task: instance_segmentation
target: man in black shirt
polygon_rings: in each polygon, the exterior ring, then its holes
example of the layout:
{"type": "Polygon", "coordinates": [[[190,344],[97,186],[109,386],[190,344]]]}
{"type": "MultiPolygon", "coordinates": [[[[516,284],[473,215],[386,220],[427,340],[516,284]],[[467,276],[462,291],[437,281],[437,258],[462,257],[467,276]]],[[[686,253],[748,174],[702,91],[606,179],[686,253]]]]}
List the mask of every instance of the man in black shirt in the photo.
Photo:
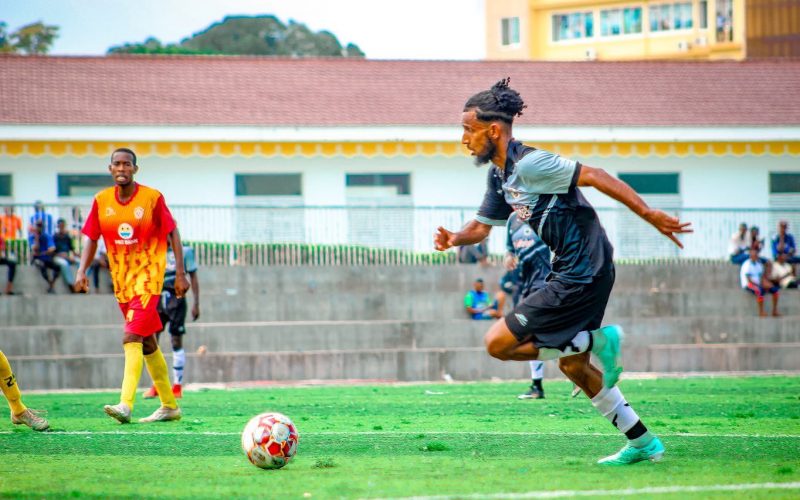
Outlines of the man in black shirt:
{"type": "Polygon", "coordinates": [[[487,90],[475,94],[465,104],[462,117],[462,142],[472,153],[478,164],[493,163],[488,172],[486,195],[476,217],[455,234],[440,226],[434,236],[435,247],[441,251],[456,246],[472,244],[487,237],[493,225],[504,225],[512,211],[528,224],[553,252],[552,272],[544,287],[527,296],[505,317],[491,327],[485,338],[488,354],[502,360],[536,360],[559,359],[559,368],[591,398],[593,405],[628,438],[628,443],[617,453],[598,461],[603,464],[622,465],[646,460],[659,461],[665,451],[662,442],[646,428],[616,386],[622,369],[620,348],[623,332],[617,325],[600,327],[614,281],[613,249],[592,207],[580,192],[578,186],[591,186],[625,205],[682,248],[676,234],[691,232],[689,225],[659,210],[652,209],[626,184],[606,172],[515,141],[512,135],[513,120],[526,107],[519,94],[508,86],[507,78],[487,90]],[[602,373],[590,363],[590,353],[595,353],[603,366],[602,373]]]}
{"type": "Polygon", "coordinates": [[[79,260],[75,251],[74,239],[66,227],[66,220],[60,217],[57,221],[57,229],[53,237],[55,245],[55,250],[54,261],[60,269],[62,278],[70,291],[73,291],[74,277],[72,266],[73,264],[77,267],[79,260]]]}

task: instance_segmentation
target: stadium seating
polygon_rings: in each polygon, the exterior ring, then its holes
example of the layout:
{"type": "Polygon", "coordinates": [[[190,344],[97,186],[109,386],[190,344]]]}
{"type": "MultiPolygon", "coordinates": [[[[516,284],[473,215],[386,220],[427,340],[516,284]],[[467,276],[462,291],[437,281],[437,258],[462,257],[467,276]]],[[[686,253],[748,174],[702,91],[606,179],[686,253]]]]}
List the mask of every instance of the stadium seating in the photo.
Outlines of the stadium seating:
{"type": "MultiPolygon", "coordinates": [[[[218,267],[201,269],[202,321],[188,325],[186,377],[189,383],[224,383],[266,380],[441,380],[446,374],[457,380],[527,377],[525,363],[501,363],[484,354],[483,335],[490,322],[466,320],[461,299],[475,277],[482,276],[490,285],[498,280],[500,269],[471,266],[438,267],[218,267]],[[207,347],[203,355],[195,352],[200,345],[207,347]]],[[[738,289],[737,269],[731,265],[673,263],[654,265],[619,265],[616,286],[607,313],[607,321],[621,323],[628,333],[625,355],[628,372],[650,372],[800,370],[800,292],[787,291],[781,301],[782,318],[756,318],[754,299],[738,289]]],[[[123,360],[120,344],[120,314],[112,295],[46,295],[33,269],[21,269],[16,289],[26,295],[0,299],[0,344],[30,389],[117,387],[121,376],[123,360]]],[[[549,366],[547,376],[558,376],[555,366],[549,366]]],[[[170,350],[166,337],[161,341],[167,356],[170,350]]]]}

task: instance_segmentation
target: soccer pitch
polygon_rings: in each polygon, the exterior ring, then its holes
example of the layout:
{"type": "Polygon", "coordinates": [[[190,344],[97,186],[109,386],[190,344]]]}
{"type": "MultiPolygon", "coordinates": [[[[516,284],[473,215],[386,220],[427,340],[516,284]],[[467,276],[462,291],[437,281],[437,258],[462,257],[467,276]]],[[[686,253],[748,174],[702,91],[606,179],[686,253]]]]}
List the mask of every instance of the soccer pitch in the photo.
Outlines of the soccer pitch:
{"type": "MultiPolygon", "coordinates": [[[[602,467],[593,462],[620,449],[625,440],[592,407],[586,396],[570,399],[571,385],[561,381],[546,382],[547,400],[519,401],[514,397],[524,389],[524,383],[483,383],[359,386],[328,386],[187,392],[181,402],[185,416],[180,422],[120,425],[103,414],[102,405],[117,402],[118,393],[24,395],[29,407],[47,409],[53,432],[39,434],[13,425],[5,417],[0,426],[0,496],[9,498],[120,497],[141,498],[405,498],[557,498],[569,496],[659,498],[797,498],[800,494],[800,377],[777,377],[622,380],[621,389],[649,428],[661,437],[668,451],[660,464],[646,462],[627,467],[602,467]],[[264,411],[280,411],[293,419],[300,432],[298,455],[283,469],[267,471],[252,466],[240,450],[240,432],[249,418],[264,411]]],[[[133,417],[147,416],[159,403],[139,398],[133,417]]]]}

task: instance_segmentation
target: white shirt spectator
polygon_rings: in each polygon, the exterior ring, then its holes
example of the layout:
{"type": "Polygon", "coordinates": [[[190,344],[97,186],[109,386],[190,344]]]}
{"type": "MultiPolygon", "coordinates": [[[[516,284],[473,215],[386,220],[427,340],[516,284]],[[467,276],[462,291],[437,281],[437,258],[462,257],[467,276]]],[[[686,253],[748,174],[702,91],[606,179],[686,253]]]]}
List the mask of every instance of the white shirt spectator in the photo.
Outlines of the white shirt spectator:
{"type": "Polygon", "coordinates": [[[742,264],[740,271],[740,283],[742,288],[747,288],[747,287],[751,280],[760,286],[764,270],[764,265],[759,261],[753,262],[750,258],[742,264]]]}
{"type": "Polygon", "coordinates": [[[793,266],[787,262],[781,263],[777,261],[772,262],[770,280],[779,280],[780,287],[784,289],[788,288],[796,279],[793,273],[793,266]]]}
{"type": "Polygon", "coordinates": [[[731,255],[737,255],[743,252],[746,252],[749,248],[749,234],[746,232],[743,238],[740,234],[738,230],[731,237],[728,254],[731,255]]]}

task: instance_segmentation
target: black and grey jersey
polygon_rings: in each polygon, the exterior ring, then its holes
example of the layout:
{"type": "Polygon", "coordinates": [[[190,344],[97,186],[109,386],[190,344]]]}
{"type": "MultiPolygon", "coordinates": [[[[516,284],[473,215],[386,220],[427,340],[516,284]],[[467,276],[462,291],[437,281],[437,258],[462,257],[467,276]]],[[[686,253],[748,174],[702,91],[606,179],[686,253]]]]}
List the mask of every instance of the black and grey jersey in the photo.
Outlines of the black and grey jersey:
{"type": "Polygon", "coordinates": [[[487,177],[487,190],[476,218],[480,222],[492,225],[505,225],[510,214],[515,211],[519,219],[525,221],[547,245],[555,255],[552,264],[553,279],[574,283],[590,283],[595,277],[608,274],[613,267],[613,249],[600,223],[596,212],[577,187],[581,166],[578,162],[561,157],[553,153],[527,146],[513,139],[508,146],[506,165],[502,170],[492,164],[487,177]]]}

